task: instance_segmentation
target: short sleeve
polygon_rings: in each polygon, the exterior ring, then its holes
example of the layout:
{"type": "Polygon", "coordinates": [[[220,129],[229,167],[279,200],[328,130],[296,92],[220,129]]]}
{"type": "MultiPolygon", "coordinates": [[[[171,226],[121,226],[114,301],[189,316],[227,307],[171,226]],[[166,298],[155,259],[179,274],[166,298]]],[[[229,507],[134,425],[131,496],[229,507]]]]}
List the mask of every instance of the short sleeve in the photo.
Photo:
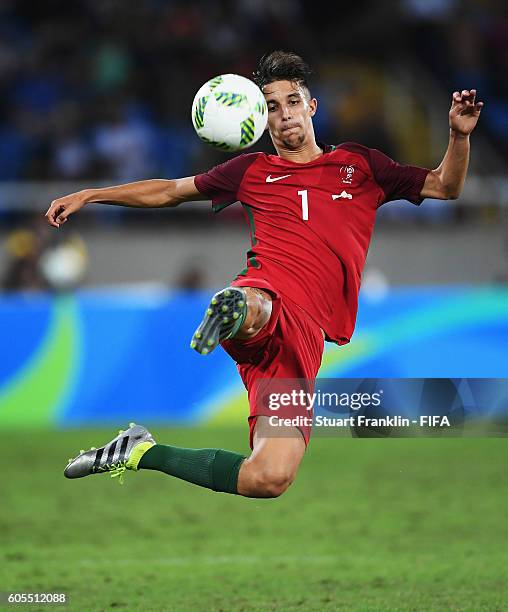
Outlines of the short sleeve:
{"type": "Polygon", "coordinates": [[[417,205],[421,204],[424,199],[420,195],[427,176],[430,170],[422,167],[407,165],[403,165],[398,163],[380,151],[375,149],[369,149],[369,159],[374,178],[385,194],[384,202],[399,199],[405,199],[417,205]]]}
{"type": "Polygon", "coordinates": [[[238,200],[238,192],[245,173],[249,166],[257,159],[258,153],[245,154],[240,155],[210,169],[208,172],[196,175],[194,179],[195,185],[199,192],[211,199],[213,209],[216,213],[238,200]]]}

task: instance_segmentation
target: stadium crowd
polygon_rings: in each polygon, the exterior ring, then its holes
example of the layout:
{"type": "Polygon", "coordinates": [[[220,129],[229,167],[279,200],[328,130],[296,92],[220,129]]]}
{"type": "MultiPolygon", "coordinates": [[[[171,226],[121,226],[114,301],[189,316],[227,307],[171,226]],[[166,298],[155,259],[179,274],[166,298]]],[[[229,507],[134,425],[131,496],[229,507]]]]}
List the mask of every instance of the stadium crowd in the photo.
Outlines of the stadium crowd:
{"type": "MultiPolygon", "coordinates": [[[[320,0],[280,0],[194,1],[140,0],[136,2],[115,0],[81,0],[71,3],[55,0],[40,3],[6,0],[0,5],[0,180],[56,180],[103,179],[125,181],[147,177],[187,175],[223,159],[223,155],[200,145],[192,130],[189,113],[193,96],[200,84],[218,72],[236,72],[248,76],[260,55],[271,48],[297,49],[315,67],[314,93],[324,101],[316,118],[318,134],[323,133],[329,141],[357,140],[403,160],[408,155],[402,140],[393,135],[379,99],[372,100],[382,86],[384,76],[408,51],[418,64],[431,71],[446,92],[462,86],[476,86],[490,106],[484,122],[491,141],[506,152],[508,129],[508,91],[505,76],[508,70],[508,18],[502,14],[502,4],[484,1],[428,0],[397,0],[390,3],[390,19],[380,19],[387,10],[386,4],[367,1],[336,5],[320,0]]],[[[423,146],[417,163],[433,163],[423,146]]],[[[271,147],[266,138],[262,146],[271,147]]]]}

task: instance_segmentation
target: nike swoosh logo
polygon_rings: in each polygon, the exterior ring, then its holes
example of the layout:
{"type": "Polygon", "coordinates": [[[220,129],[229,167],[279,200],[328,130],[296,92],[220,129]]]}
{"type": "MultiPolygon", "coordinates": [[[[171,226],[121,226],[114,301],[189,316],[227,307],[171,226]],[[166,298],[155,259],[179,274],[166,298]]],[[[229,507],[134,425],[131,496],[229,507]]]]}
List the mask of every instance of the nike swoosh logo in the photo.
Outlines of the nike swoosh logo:
{"type": "Polygon", "coordinates": [[[266,178],[266,182],[269,183],[278,181],[282,179],[290,177],[292,175],[285,175],[277,177],[271,177],[271,175],[268,175],[266,178]]]}

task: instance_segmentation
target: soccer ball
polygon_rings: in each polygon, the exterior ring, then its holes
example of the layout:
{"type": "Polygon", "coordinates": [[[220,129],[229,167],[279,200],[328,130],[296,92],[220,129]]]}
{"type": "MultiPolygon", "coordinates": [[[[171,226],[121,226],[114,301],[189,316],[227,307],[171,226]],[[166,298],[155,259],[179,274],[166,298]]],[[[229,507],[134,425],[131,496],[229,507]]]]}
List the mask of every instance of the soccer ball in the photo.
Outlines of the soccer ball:
{"type": "Polygon", "coordinates": [[[199,137],[205,142],[224,151],[235,151],[249,147],[259,140],[266,126],[267,120],[267,106],[263,94],[256,84],[244,77],[234,74],[224,74],[207,81],[197,92],[192,105],[192,123],[199,137]]]}

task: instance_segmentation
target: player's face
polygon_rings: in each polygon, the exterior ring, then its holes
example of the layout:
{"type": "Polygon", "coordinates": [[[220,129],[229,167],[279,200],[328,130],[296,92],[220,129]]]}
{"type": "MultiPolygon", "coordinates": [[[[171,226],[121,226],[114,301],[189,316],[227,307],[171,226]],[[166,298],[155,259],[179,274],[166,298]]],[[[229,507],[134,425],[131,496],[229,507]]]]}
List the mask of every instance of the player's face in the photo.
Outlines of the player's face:
{"type": "Polygon", "coordinates": [[[263,89],[268,109],[268,127],[275,146],[291,149],[297,149],[304,144],[309,135],[313,138],[312,118],[317,108],[317,100],[310,97],[307,90],[296,82],[283,80],[273,82],[267,85],[263,89]]]}

